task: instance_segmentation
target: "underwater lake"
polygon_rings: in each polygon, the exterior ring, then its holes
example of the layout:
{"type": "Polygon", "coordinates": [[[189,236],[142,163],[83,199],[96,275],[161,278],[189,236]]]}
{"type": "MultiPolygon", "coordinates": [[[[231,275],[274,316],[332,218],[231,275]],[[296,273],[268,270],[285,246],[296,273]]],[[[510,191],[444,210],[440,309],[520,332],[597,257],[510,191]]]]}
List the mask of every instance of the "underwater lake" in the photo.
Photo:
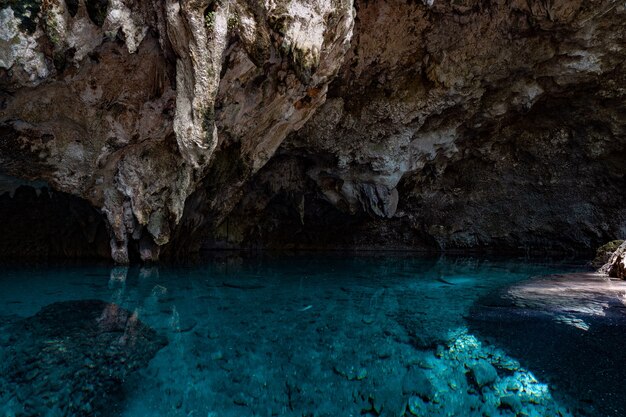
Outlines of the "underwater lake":
{"type": "Polygon", "coordinates": [[[168,416],[221,417],[280,416],[625,416],[626,412],[624,381],[626,377],[626,334],[620,310],[605,315],[601,302],[595,311],[571,308],[564,314],[547,314],[540,305],[509,304],[506,290],[541,275],[587,271],[583,262],[527,259],[421,258],[405,255],[352,256],[315,254],[307,256],[223,257],[183,266],[113,267],[94,264],[32,266],[4,265],[0,274],[0,416],[113,416],[136,417],[168,416]]]}

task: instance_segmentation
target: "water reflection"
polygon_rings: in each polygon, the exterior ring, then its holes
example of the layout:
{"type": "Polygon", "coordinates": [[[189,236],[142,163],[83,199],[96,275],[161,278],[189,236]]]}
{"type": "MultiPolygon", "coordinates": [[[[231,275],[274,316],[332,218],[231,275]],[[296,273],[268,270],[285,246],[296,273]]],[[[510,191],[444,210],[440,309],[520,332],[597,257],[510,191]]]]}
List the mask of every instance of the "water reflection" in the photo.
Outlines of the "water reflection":
{"type": "Polygon", "coordinates": [[[145,367],[159,349],[166,345],[166,339],[139,321],[136,315],[115,304],[94,300],[56,302],[45,307],[34,316],[17,320],[3,327],[2,332],[7,336],[0,342],[0,414],[4,416],[79,416],[102,415],[107,411],[121,413],[122,388],[121,383],[138,369],[145,367]]]}
{"type": "Polygon", "coordinates": [[[231,258],[202,265],[132,268],[77,267],[24,271],[16,269],[0,278],[0,313],[29,317],[45,306],[61,300],[100,299],[111,305],[98,316],[107,321],[113,309],[122,308],[129,313],[129,320],[143,322],[170,342],[138,373],[124,376],[117,414],[129,417],[195,415],[233,416],[442,415],[478,415],[507,416],[517,413],[532,415],[569,415],[569,399],[555,399],[551,390],[505,351],[476,338],[465,322],[473,303],[490,292],[538,274],[568,270],[566,265],[469,259],[454,260],[387,257],[370,258],[320,257],[255,259],[231,258]]]}

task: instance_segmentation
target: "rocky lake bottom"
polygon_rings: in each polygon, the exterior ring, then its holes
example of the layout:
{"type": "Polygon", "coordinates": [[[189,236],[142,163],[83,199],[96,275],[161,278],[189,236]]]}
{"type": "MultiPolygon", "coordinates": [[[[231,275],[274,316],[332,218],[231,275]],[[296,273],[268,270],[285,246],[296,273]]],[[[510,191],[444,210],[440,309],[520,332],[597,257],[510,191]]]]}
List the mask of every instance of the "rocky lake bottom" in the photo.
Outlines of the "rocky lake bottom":
{"type": "Polygon", "coordinates": [[[137,417],[176,416],[229,417],[266,416],[620,416],[626,415],[626,394],[622,388],[626,373],[626,351],[622,348],[626,326],[626,286],[594,275],[581,262],[527,259],[421,258],[406,255],[350,256],[316,254],[309,256],[247,258],[234,256],[186,265],[125,268],[95,265],[4,266],[0,278],[0,416],[108,416],[137,417]]]}

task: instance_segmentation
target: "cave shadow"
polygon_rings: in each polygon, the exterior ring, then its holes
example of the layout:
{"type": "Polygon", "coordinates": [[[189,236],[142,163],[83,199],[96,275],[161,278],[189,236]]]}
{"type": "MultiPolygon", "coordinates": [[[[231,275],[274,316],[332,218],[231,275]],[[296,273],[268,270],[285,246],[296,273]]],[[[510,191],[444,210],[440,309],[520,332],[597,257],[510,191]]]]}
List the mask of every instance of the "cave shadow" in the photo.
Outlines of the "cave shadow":
{"type": "Polygon", "coordinates": [[[20,185],[11,191],[5,191],[0,184],[0,259],[38,261],[57,259],[110,259],[109,237],[103,214],[85,200],[72,195],[52,190],[46,186],[38,187],[27,185],[20,185]]]}
{"type": "Polygon", "coordinates": [[[554,315],[527,308],[520,308],[503,298],[491,295],[475,304],[467,318],[469,329],[484,342],[502,348],[509,355],[519,360],[521,365],[532,372],[541,381],[548,384],[555,397],[570,407],[574,415],[618,417],[626,416],[626,390],[623,385],[626,380],[626,351],[624,347],[626,331],[626,312],[623,308],[609,307],[603,316],[597,316],[577,314],[572,322],[557,321],[554,315]],[[576,327],[577,323],[583,323],[589,328],[576,327]]]}

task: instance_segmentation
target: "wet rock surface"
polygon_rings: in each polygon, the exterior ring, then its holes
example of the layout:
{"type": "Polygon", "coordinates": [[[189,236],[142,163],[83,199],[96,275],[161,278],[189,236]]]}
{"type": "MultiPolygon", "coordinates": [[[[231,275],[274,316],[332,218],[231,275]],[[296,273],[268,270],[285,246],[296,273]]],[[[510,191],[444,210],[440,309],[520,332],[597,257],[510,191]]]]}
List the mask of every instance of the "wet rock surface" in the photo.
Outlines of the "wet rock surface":
{"type": "Polygon", "coordinates": [[[0,409],[3,415],[22,416],[100,416],[117,415],[124,400],[125,381],[136,371],[147,366],[156,353],[168,343],[164,338],[138,320],[137,316],[117,305],[97,300],[57,302],[47,306],[34,316],[24,319],[14,318],[0,322],[2,333],[0,340],[0,409]]]}
{"type": "Polygon", "coordinates": [[[626,356],[621,348],[626,327],[626,283],[595,273],[558,275],[532,280],[482,298],[472,309],[468,317],[471,331],[475,332],[479,339],[502,348],[520,361],[521,365],[533,371],[537,377],[551,384],[562,394],[579,399],[581,408],[576,412],[582,415],[619,416],[626,414],[626,395],[618,383],[626,378],[626,356]]]}

